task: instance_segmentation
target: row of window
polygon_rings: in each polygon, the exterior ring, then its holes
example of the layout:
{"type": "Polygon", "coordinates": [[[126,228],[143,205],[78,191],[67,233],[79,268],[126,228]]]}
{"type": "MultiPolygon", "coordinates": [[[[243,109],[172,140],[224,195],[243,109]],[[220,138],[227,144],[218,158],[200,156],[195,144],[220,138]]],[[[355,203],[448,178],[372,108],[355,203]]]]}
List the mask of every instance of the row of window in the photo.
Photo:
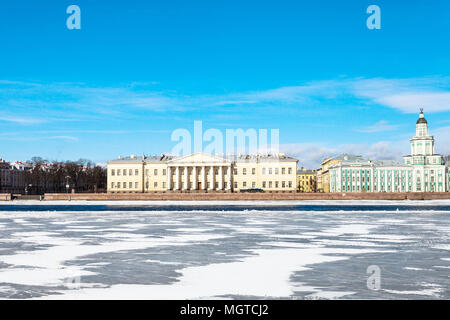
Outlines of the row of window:
{"type": "MultiPolygon", "coordinates": [[[[139,169],[111,169],[111,175],[114,176],[134,176],[132,175],[139,176],[139,169]]],[[[262,168],[262,175],[269,174],[279,174],[280,170],[281,169],[281,174],[292,174],[292,168],[266,168],[262,168]]],[[[247,175],[247,168],[242,168],[242,175],[247,175]]],[[[153,175],[158,177],[158,169],[153,169],[153,175]]],[[[256,174],[256,168],[251,168],[251,174],[254,175],[256,174]]],[[[148,176],[150,175],[150,169],[145,169],[145,175],[148,176]]],[[[234,168],[234,174],[238,176],[238,168],[234,168]]],[[[162,169],[162,175],[165,176],[166,174],[166,169],[162,169]]],[[[216,175],[219,175],[219,171],[216,167],[215,172],[216,175]]]]}
{"type": "MultiPolygon", "coordinates": [[[[111,189],[139,189],[139,182],[111,182],[111,189]]],[[[279,189],[280,185],[282,189],[287,187],[292,188],[292,181],[280,181],[282,182],[276,181],[263,181],[263,188],[269,187],[270,188],[274,187],[279,189]]],[[[247,188],[251,186],[244,181],[242,184],[242,188],[247,188]]],[[[222,188],[226,185],[220,187],[219,182],[215,182],[215,189],[222,188]]],[[[147,180],[145,187],[147,190],[150,186],[150,183],[147,180]]],[[[154,181],[153,186],[154,188],[158,188],[158,182],[154,181]]],[[[256,182],[252,182],[251,185],[252,188],[256,188],[256,182]]],[[[189,182],[188,185],[189,189],[193,188],[192,182],[189,182]]],[[[162,182],[162,188],[166,188],[166,182],[162,182]]],[[[239,188],[238,182],[235,182],[234,185],[235,188],[239,188]]],[[[206,187],[210,189],[210,182],[207,182],[206,187]]]]}
{"type": "MultiPolygon", "coordinates": [[[[136,176],[140,175],[139,174],[139,169],[111,169],[111,175],[114,176],[117,174],[117,176],[133,176],[133,174],[136,176]]],[[[153,175],[157,176],[158,174],[158,169],[154,169],[153,171],[153,175]]],[[[148,177],[150,174],[150,169],[146,169],[145,172],[145,173],[148,177]]],[[[162,175],[165,176],[166,174],[166,169],[162,169],[162,175]]]]}
{"type": "Polygon", "coordinates": [[[111,182],[111,188],[114,189],[116,188],[121,189],[119,188],[127,189],[133,189],[133,185],[134,185],[134,189],[138,189],[139,187],[139,183],[137,182],[111,182]]]}
{"type": "MultiPolygon", "coordinates": [[[[111,188],[113,189],[117,188],[118,189],[122,188],[125,189],[139,189],[139,182],[111,182],[111,188]]],[[[153,182],[153,186],[154,188],[158,188],[158,182],[154,181],[156,182],[153,182]]],[[[147,181],[145,185],[145,186],[147,190],[150,186],[150,183],[147,181]]],[[[166,182],[162,182],[162,188],[166,188],[166,182]]]]}
{"type": "MultiPolygon", "coordinates": [[[[279,188],[280,184],[279,185],[279,181],[268,181],[267,184],[265,180],[264,182],[263,180],[262,187],[265,188],[268,186],[268,188],[279,188]]],[[[285,188],[287,187],[292,188],[292,181],[281,181],[281,188],[285,188]]]]}
{"type": "MultiPolygon", "coordinates": [[[[392,187],[388,185],[386,189],[384,185],[379,186],[381,187],[375,186],[373,187],[373,191],[376,192],[378,191],[383,192],[388,192],[395,191],[393,192],[405,191],[405,186],[401,187],[397,186],[392,187]]],[[[369,192],[371,191],[371,187],[370,186],[364,187],[366,186],[359,187],[361,186],[356,186],[352,185],[354,186],[343,186],[342,188],[343,192],[360,192],[365,191],[369,192]]],[[[409,185],[407,190],[411,190],[412,186],[410,185],[409,185]]]]}
{"type": "MultiPolygon", "coordinates": [[[[280,173],[284,175],[287,171],[287,174],[292,174],[292,168],[262,168],[262,173],[263,175],[268,174],[276,174],[276,175],[280,173]]],[[[247,175],[247,168],[242,168],[242,175],[247,175]]],[[[254,175],[256,174],[256,168],[251,168],[251,174],[254,175]]],[[[234,168],[234,175],[238,175],[238,168],[234,168]]]]}

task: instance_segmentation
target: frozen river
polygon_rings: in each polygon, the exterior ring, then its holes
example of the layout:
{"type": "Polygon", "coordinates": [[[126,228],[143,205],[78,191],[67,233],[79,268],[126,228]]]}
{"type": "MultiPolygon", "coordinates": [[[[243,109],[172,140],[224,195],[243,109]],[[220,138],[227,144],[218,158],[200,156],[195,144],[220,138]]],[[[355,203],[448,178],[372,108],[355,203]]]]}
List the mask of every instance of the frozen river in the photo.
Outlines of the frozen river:
{"type": "Polygon", "coordinates": [[[152,202],[59,202],[51,203],[26,201],[0,204],[0,298],[89,299],[232,299],[236,298],[263,299],[406,299],[413,298],[436,299],[450,299],[450,201],[354,202],[344,201],[330,202],[204,202],[200,203],[152,202]]]}

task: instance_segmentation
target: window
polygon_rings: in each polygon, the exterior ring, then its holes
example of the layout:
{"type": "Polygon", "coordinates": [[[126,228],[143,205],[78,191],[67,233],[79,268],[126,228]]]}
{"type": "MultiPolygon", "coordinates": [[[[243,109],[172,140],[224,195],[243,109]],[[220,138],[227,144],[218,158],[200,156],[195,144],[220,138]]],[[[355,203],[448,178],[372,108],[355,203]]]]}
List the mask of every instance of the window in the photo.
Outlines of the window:
{"type": "Polygon", "coordinates": [[[166,182],[163,182],[163,188],[166,188],[166,182]]]}
{"type": "Polygon", "coordinates": [[[127,174],[127,170],[125,169],[123,169],[123,175],[126,176],[127,174]]]}
{"type": "Polygon", "coordinates": [[[126,189],[127,185],[126,186],[126,182],[123,183],[123,188],[126,189]]]}
{"type": "Polygon", "coordinates": [[[292,168],[288,168],[288,174],[292,174],[292,168]]]}
{"type": "Polygon", "coordinates": [[[265,187],[266,189],[266,181],[263,181],[262,185],[264,189],[265,187]]]}
{"type": "Polygon", "coordinates": [[[285,174],[285,168],[282,168],[281,170],[281,174],[285,174]]]}
{"type": "Polygon", "coordinates": [[[121,182],[117,182],[117,188],[121,188],[121,182]]]}
{"type": "Polygon", "coordinates": [[[269,168],[268,170],[268,174],[272,174],[272,168],[269,168]]]}
{"type": "Polygon", "coordinates": [[[234,188],[238,188],[238,183],[236,182],[234,182],[234,188]]]}
{"type": "Polygon", "coordinates": [[[285,181],[282,181],[282,188],[285,188],[286,186],[286,185],[285,181]]]}
{"type": "Polygon", "coordinates": [[[115,169],[112,169],[111,171],[111,175],[114,176],[115,176],[115,169]]]}
{"type": "Polygon", "coordinates": [[[157,188],[158,187],[158,183],[156,182],[154,182],[154,188],[157,188]]]}
{"type": "Polygon", "coordinates": [[[135,189],[138,189],[138,182],[135,182],[135,189]]]}
{"type": "Polygon", "coordinates": [[[289,188],[292,188],[292,181],[289,181],[288,185],[289,183],[289,188]]]}
{"type": "Polygon", "coordinates": [[[157,176],[158,174],[158,169],[154,169],[154,175],[157,176]]]}
{"type": "Polygon", "coordinates": [[[246,175],[246,168],[243,168],[243,170],[242,174],[245,175],[246,175]]]}
{"type": "Polygon", "coordinates": [[[279,173],[279,168],[275,168],[275,174],[278,175],[279,173]]]}
{"type": "Polygon", "coordinates": [[[163,169],[163,175],[166,175],[166,169],[163,169]]]}
{"type": "Polygon", "coordinates": [[[256,173],[256,168],[252,168],[252,175],[255,175],[256,173]]]}
{"type": "Polygon", "coordinates": [[[133,169],[129,169],[129,175],[132,176],[133,175],[132,170],[133,169]]]}
{"type": "Polygon", "coordinates": [[[119,169],[117,169],[117,175],[120,176],[121,174],[121,170],[119,169]]]}
{"type": "Polygon", "coordinates": [[[238,173],[238,169],[236,168],[234,168],[234,175],[237,175],[238,173]]]}
{"type": "Polygon", "coordinates": [[[272,188],[272,181],[269,181],[269,188],[272,188]]]}
{"type": "Polygon", "coordinates": [[[114,188],[114,182],[111,183],[111,188],[114,188]]]}
{"type": "Polygon", "coordinates": [[[215,188],[218,189],[219,188],[219,184],[217,181],[215,184],[215,188]]]}
{"type": "Polygon", "coordinates": [[[246,182],[244,180],[243,185],[244,189],[246,186],[246,182]]]}
{"type": "Polygon", "coordinates": [[[213,171],[215,171],[215,175],[218,175],[219,173],[217,168],[213,171]]]}
{"type": "Polygon", "coordinates": [[[256,182],[252,182],[252,188],[255,188],[256,186],[256,182]]]}
{"type": "Polygon", "coordinates": [[[262,168],[262,174],[265,175],[266,173],[266,168],[262,168]]]}
{"type": "Polygon", "coordinates": [[[135,174],[136,176],[139,175],[139,170],[137,169],[135,169],[135,174]]]}
{"type": "Polygon", "coordinates": [[[277,180],[275,183],[275,188],[278,188],[279,184],[279,183],[277,180]]]}
{"type": "Polygon", "coordinates": [[[132,189],[132,182],[129,182],[129,188],[132,189]]]}

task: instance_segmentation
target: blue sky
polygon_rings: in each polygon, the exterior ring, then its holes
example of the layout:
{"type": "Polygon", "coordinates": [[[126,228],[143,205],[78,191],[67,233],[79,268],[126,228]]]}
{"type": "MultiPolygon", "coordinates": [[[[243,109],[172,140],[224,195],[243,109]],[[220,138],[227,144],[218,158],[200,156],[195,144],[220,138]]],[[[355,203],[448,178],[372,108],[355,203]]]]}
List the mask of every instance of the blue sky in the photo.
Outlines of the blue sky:
{"type": "Polygon", "coordinates": [[[374,158],[397,159],[408,152],[408,140],[414,132],[419,106],[424,107],[439,152],[450,155],[450,1],[415,1],[175,1],[110,0],[34,1],[1,1],[0,9],[0,157],[10,160],[25,160],[35,156],[58,160],[86,158],[101,162],[127,154],[157,154],[170,151],[176,143],[170,141],[171,132],[178,128],[193,129],[193,120],[202,120],[204,129],[249,128],[262,129],[280,128],[281,150],[300,158],[300,165],[317,166],[321,158],[342,152],[362,154],[374,158]],[[66,8],[74,3],[81,8],[82,30],[68,30],[66,8]],[[366,27],[367,7],[376,3],[381,9],[381,30],[370,30],[366,27]]]}

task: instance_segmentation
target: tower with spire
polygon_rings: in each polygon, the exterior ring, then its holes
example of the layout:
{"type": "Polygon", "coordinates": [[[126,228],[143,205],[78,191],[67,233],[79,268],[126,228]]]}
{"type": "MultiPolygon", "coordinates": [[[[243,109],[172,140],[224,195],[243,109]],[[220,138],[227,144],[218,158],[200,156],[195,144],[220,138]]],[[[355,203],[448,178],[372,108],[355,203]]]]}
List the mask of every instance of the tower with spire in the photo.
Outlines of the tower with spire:
{"type": "Polygon", "coordinates": [[[423,108],[420,108],[420,112],[419,117],[416,123],[416,134],[410,139],[411,154],[404,157],[404,164],[411,165],[413,169],[413,173],[412,190],[416,192],[445,191],[445,162],[443,156],[435,153],[434,137],[429,134],[428,123],[424,115],[423,108]]]}

